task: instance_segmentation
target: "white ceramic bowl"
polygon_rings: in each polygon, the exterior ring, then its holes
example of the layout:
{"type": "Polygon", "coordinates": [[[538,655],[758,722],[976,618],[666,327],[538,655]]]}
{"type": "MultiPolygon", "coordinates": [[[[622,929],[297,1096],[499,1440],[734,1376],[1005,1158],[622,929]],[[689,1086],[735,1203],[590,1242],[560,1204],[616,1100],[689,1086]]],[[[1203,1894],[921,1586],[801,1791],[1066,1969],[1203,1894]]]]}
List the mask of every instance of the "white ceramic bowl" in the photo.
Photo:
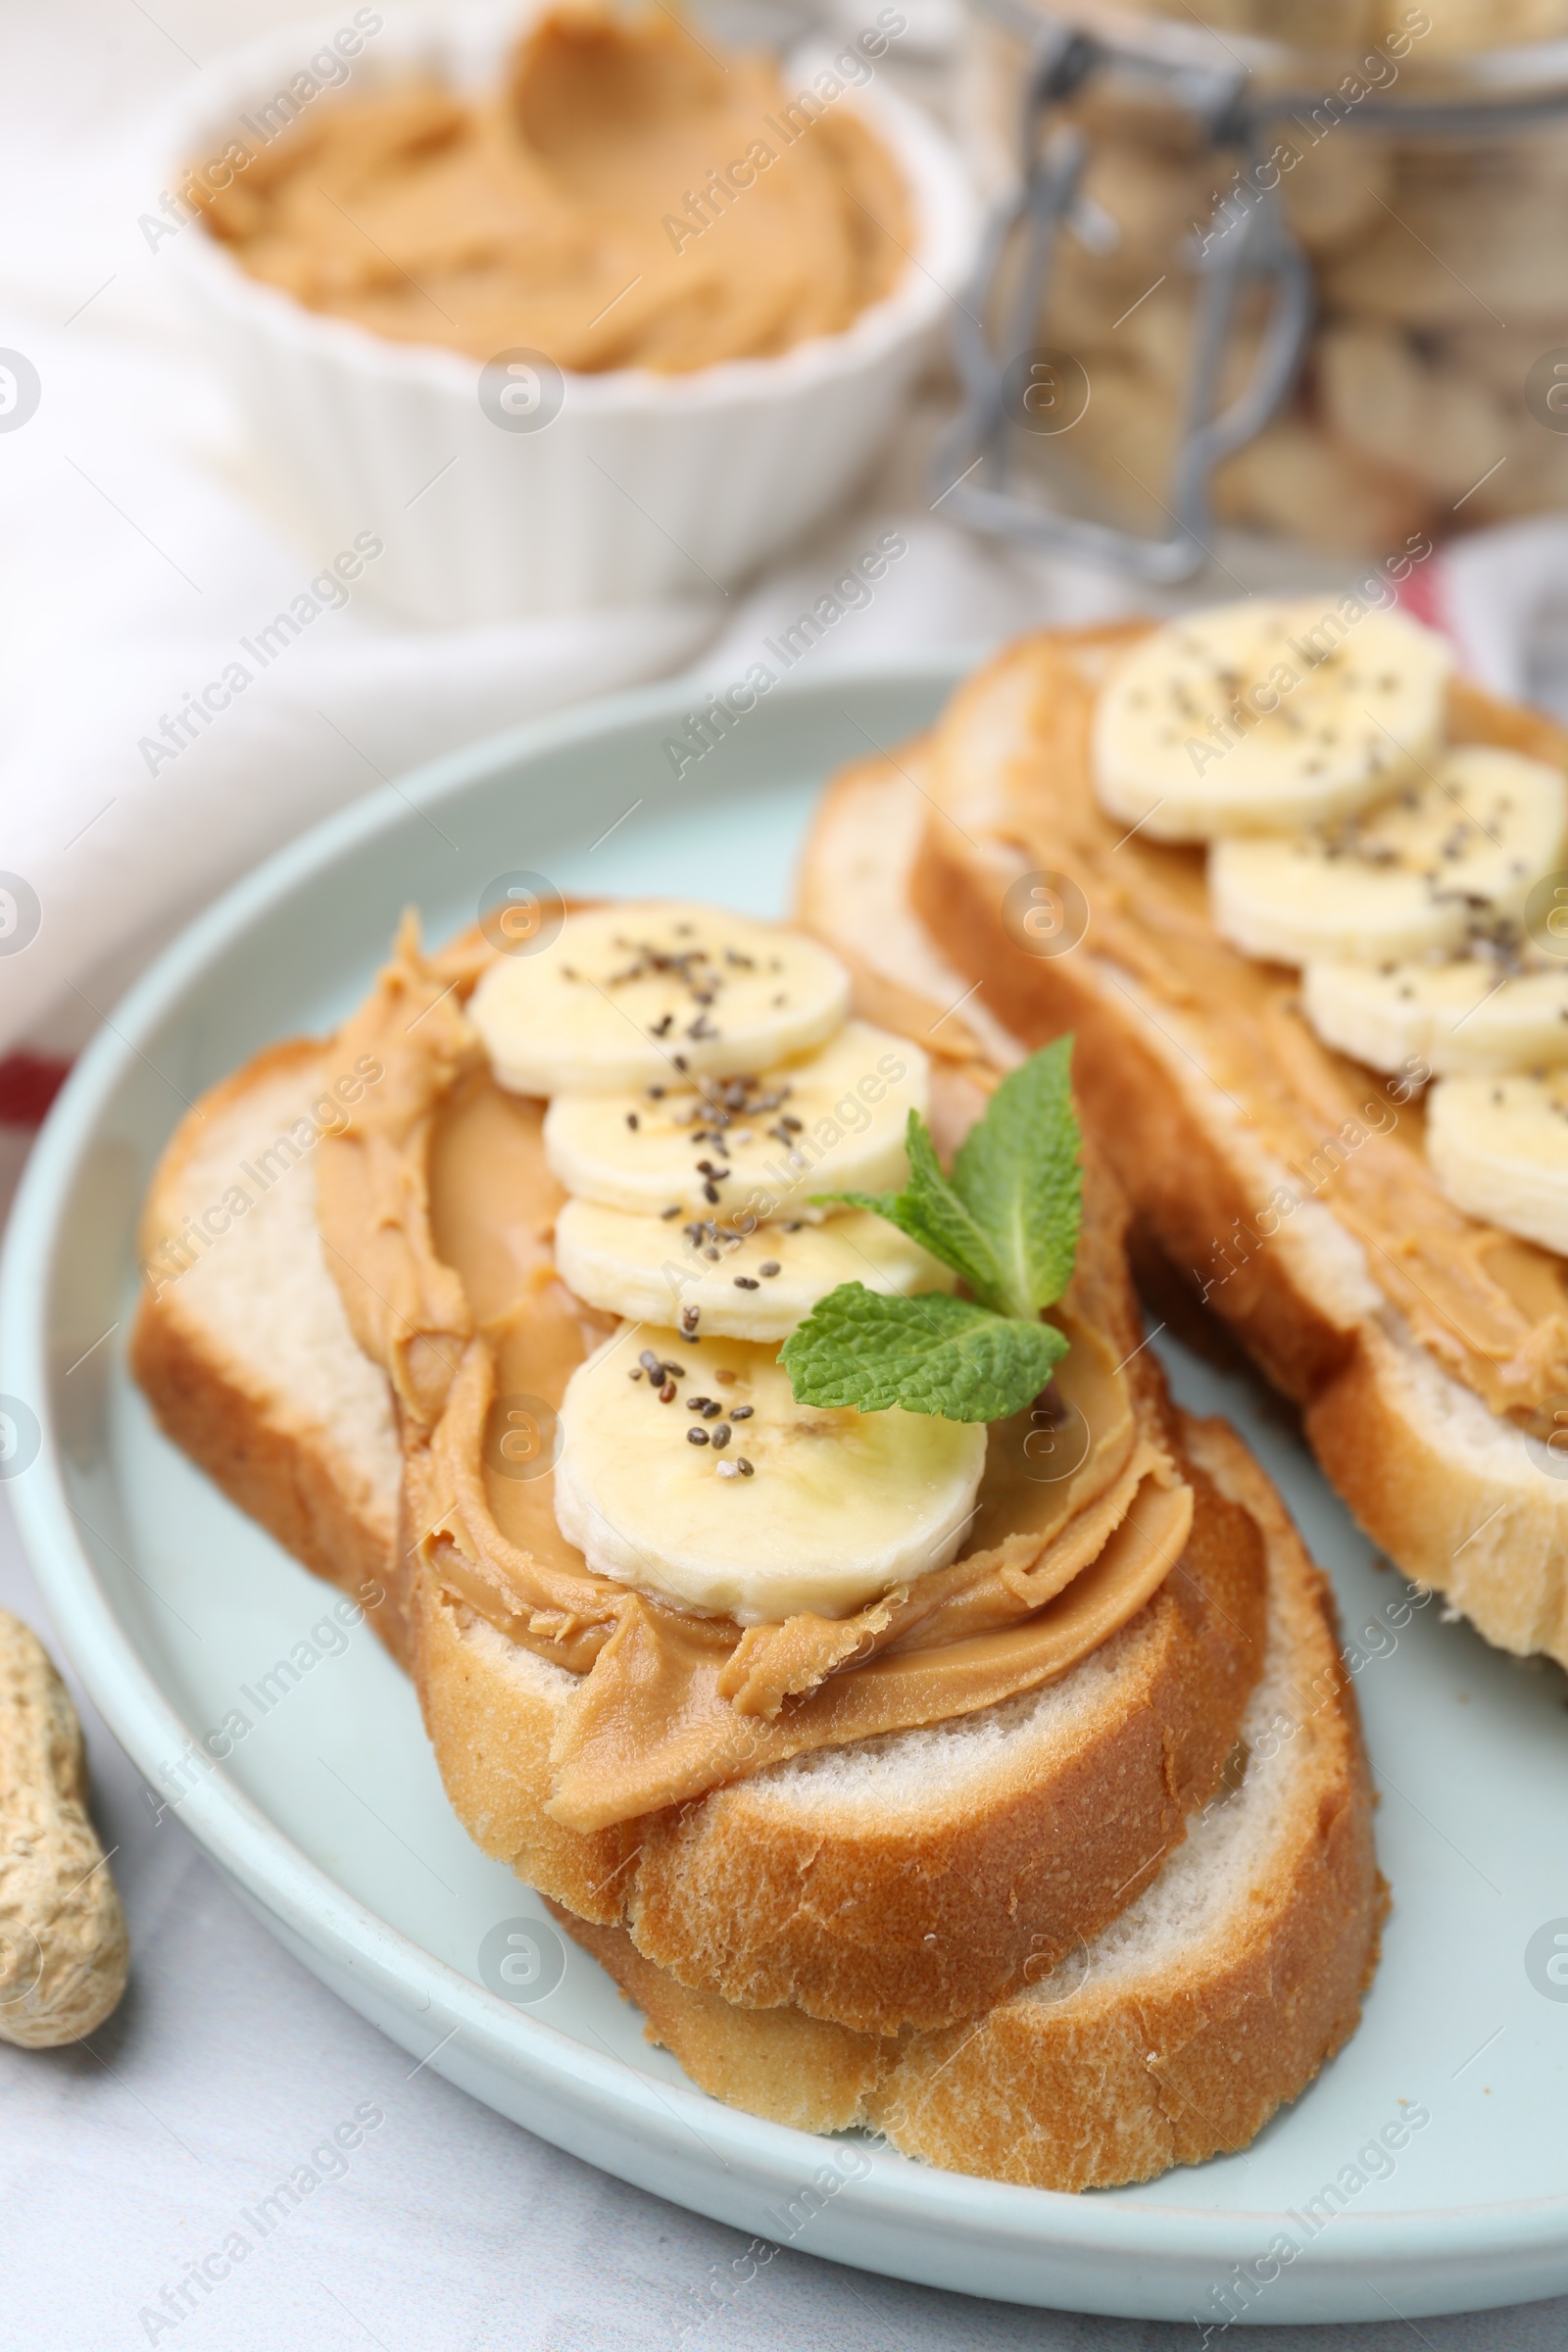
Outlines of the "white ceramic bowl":
{"type": "MultiPolygon", "coordinates": [[[[956,154],[923,117],[874,77],[835,102],[858,112],[893,153],[906,175],[915,226],[910,260],[894,291],[839,334],[808,341],[776,359],[733,361],[675,377],[635,369],[563,377],[561,411],[540,430],[502,430],[479,406],[480,365],[447,350],[397,343],[305,307],[248,275],[196,220],[160,245],[273,474],[308,517],[313,538],[346,549],[367,532],[385,543],[364,580],[368,590],[411,616],[432,622],[484,622],[737,583],[827,514],[866,468],[935,340],[973,257],[977,205],[956,154]]],[[[345,6],[336,24],[302,28],[204,71],[198,96],[164,119],[159,137],[164,188],[176,189],[188,162],[221,154],[276,99],[354,19],[345,6]]],[[[483,14],[393,16],[362,41],[345,87],[358,93],[422,69],[462,88],[484,85],[531,10],[512,6],[483,14]]]]}

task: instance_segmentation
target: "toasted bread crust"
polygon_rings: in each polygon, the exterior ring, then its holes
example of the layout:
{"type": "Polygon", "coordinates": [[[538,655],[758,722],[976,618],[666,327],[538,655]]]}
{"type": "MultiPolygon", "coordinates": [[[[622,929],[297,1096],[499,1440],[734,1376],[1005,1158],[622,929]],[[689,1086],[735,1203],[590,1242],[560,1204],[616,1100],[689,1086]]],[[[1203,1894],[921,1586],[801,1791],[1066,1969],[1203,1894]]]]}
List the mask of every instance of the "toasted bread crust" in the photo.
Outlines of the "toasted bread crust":
{"type": "Polygon", "coordinates": [[[978,2023],[894,2039],[854,2034],[784,2009],[752,2013],[681,1984],[643,1955],[626,1933],[555,1913],[645,2014],[649,2038],[665,2044],[705,2090],[770,2119],[820,2132],[861,2125],[882,2132],[899,2151],[949,2169],[1058,2190],[1116,2185],[1246,2145],[1280,2105],[1297,2096],[1353,2030],[1376,1958],[1387,1896],[1374,1865],[1369,1783],[1352,1691],[1341,1662],[1332,1599],[1268,1481],[1225,1424],[1185,1423],[1190,1454],[1261,1530],[1296,1689],[1311,1695],[1285,1733],[1297,1747],[1289,1812],[1261,1877],[1249,1886],[1221,1927],[1154,1978],[1089,1980],[1057,2001],[1026,1995],[1005,2000],[978,2023]]]}
{"type": "Polygon", "coordinates": [[[1282,2103],[1298,2095],[1351,2034],[1376,1961],[1388,1895],[1375,1868],[1371,1794],[1354,1699],[1342,1665],[1332,1597],[1264,1475],[1225,1424],[1208,1422],[1192,1433],[1195,1451],[1260,1521],[1284,1586],[1297,1679],[1317,1700],[1295,1723],[1293,1737],[1306,1743],[1293,1787],[1291,1829],[1225,1936],[1199,1948],[1152,1987],[1046,2006],[1019,2000],[1003,2005],[969,2042],[956,2033],[917,2039],[878,2096],[874,2117],[904,2152],[995,2178],[1072,2189],[1135,2180],[1247,2145],[1282,2103]],[[1095,2082],[1093,2129],[1082,2131],[1085,2079],[1095,2082]]]}
{"type": "Polygon", "coordinates": [[[1408,1575],[1446,1593],[1490,1642],[1517,1655],[1545,1654],[1568,1667],[1568,1489],[1526,1457],[1508,1477],[1486,1478],[1454,1454],[1423,1413],[1395,1342],[1375,1325],[1362,1329],[1354,1354],[1303,1409],[1302,1428],[1321,1466],[1374,1543],[1408,1575]]]}
{"type": "MultiPolygon", "coordinates": [[[[144,1298],[129,1348],[131,1367],[165,1433],[211,1477],[225,1494],[314,1573],[360,1598],[368,1585],[386,1589],[390,1550],[383,1526],[344,1495],[340,1464],[309,1432],[275,1426],[242,1383],[216,1366],[203,1341],[167,1302],[144,1298]]],[[[407,1664],[391,1611],[371,1606],[370,1619],[399,1662],[407,1664]]]]}
{"type": "MultiPolygon", "coordinates": [[[[225,1494],[312,1571],[363,1600],[368,1588],[389,1589],[396,1521],[386,1499],[371,1496],[325,1433],[303,1417],[280,1417],[275,1396],[250,1374],[239,1349],[216,1348],[211,1323],[195,1311],[177,1280],[144,1290],[129,1348],[130,1367],[165,1433],[206,1472],[225,1494]]],[[[147,1200],[142,1230],[149,1252],[157,1237],[179,1232],[193,1204],[186,1195],[188,1165],[209,1123],[274,1079],[299,1074],[304,1089],[324,1049],[312,1040],[291,1040],[270,1048],[217,1087],[181,1121],[163,1155],[147,1200]]],[[[369,1619],[399,1663],[409,1664],[396,1612],[371,1603],[369,1619]]]]}
{"type": "Polygon", "coordinates": [[[547,1895],[547,1906],[574,1940],[600,1962],[627,1999],[644,2013],[648,2040],[671,2050],[693,2081],[712,2096],[763,2118],[810,2132],[834,2132],[866,2124],[880,2083],[893,2062],[897,2043],[808,2017],[794,2008],[745,2009],[726,2002],[716,1993],[687,1986],[641,1954],[623,1927],[586,1921],[547,1895]]]}
{"type": "Polygon", "coordinates": [[[427,1569],[416,1567],[407,1600],[413,1671],[426,1730],[449,1799],[467,1833],[485,1852],[512,1865],[517,1876],[588,1921],[616,1924],[623,1916],[626,1876],[649,1826],[646,1819],[591,1833],[566,1829],[543,1810],[550,1788],[550,1746],[569,1677],[523,1655],[440,1589],[427,1569]]]}

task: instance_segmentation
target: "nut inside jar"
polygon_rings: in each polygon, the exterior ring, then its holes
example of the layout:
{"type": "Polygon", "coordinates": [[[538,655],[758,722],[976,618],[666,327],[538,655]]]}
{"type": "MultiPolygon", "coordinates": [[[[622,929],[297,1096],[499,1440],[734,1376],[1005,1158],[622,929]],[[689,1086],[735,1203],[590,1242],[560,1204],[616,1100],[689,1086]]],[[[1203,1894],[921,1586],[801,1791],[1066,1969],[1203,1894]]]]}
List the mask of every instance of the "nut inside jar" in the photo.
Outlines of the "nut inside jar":
{"type": "MultiPolygon", "coordinates": [[[[1561,113],[1546,61],[1513,94],[1533,93],[1535,116],[1481,102],[1496,76],[1461,63],[1443,68],[1441,117],[1430,63],[1489,42],[1568,35],[1568,0],[1415,8],[1342,0],[1208,0],[1201,10],[1154,0],[1140,11],[1293,42],[1310,34],[1312,50],[1276,54],[1246,87],[1247,143],[1217,144],[1207,118],[1152,50],[1140,74],[1110,53],[1040,125],[1040,151],[1076,133],[1086,157],[1055,241],[1038,343],[1081,370],[1086,389],[1071,428],[1018,446],[1017,466],[1041,479],[1049,500],[1145,536],[1168,531],[1178,459],[1195,424],[1193,396],[1205,347],[1202,278],[1281,225],[1311,270],[1313,322],[1289,391],[1264,424],[1212,468],[1211,510],[1221,523],[1339,550],[1380,550],[1568,504],[1568,249],[1556,227],[1568,190],[1568,74],[1559,74],[1561,113]]],[[[1220,416],[1259,378],[1275,294],[1248,258],[1226,322],[1206,416],[1220,416]]],[[[1017,82],[1004,33],[980,35],[994,101],[1006,90],[1015,122],[1017,82]]]]}

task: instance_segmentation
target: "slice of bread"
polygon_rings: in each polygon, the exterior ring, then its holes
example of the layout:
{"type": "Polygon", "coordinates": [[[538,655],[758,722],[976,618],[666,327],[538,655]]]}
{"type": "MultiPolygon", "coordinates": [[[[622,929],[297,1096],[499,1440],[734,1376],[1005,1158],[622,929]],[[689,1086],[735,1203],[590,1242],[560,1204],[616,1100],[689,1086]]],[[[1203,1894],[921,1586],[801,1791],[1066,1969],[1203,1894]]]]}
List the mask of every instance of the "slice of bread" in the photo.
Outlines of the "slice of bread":
{"type": "MultiPolygon", "coordinates": [[[[986,2009],[1029,1970],[1049,1966],[1136,1896],[1220,1778],[1261,1660],[1261,1554],[1251,1522],[1197,1471],[1194,1537],[1176,1574],[1113,1640],[1052,1687],[937,1727],[804,1756],[684,1805],[593,1834],[565,1830],[548,1812],[551,1744],[576,1679],[506,1639],[421,1569],[396,1528],[399,1464],[385,1380],[356,1347],[316,1230],[310,1110],[335,1058],[329,1046],[274,1047],[206,1099],[175,1132],[147,1201],[142,1253],[152,1272],[132,1345],[133,1367],[167,1432],[305,1564],[359,1593],[372,1578],[394,1597],[371,1617],[413,1675],[453,1806],[479,1844],[585,1918],[628,1926],[644,1952],[686,1981],[754,2007],[791,2003],[862,2031],[934,2028],[986,2009]],[[169,1237],[190,1236],[234,1184],[259,1197],[178,1273],[169,1237]]],[[[1166,1412],[1153,1359],[1140,1354],[1133,1368],[1155,1414],[1166,1412]]]]}
{"type": "MultiPolygon", "coordinates": [[[[798,906],[803,921],[896,984],[913,954],[950,966],[952,996],[976,1031],[1001,1022],[1030,1049],[1068,1030],[1076,1036],[1075,1084],[1087,1122],[1131,1196],[1139,1223],[1140,1260],[1151,1254],[1181,1278],[1208,1268],[1207,1302],[1273,1383],[1298,1403],[1317,1460],[1372,1538],[1409,1577],[1443,1592],[1490,1641],[1519,1655],[1541,1650],[1568,1665],[1568,1484],[1542,1444],[1496,1413],[1436,1358],[1374,1280],[1365,1250],[1325,1200],[1307,1197],[1262,1247],[1233,1238],[1256,1234],[1280,1189],[1300,1192],[1250,1129],[1170,1005],[1152,1006],[1137,977],[1097,948],[1094,927],[1073,953],[1035,956],[1013,941],[1002,910],[1006,888],[1040,858],[1023,845],[1050,837],[1048,794],[1092,806],[1086,732],[1095,689],[1132,632],[1125,628],[1047,634],[1012,647],[962,688],[940,727],[941,745],[847,769],[822,802],[803,869],[798,906]]],[[[1551,723],[1460,688],[1454,698],[1454,732],[1562,761],[1568,745],[1551,723]]]]}
{"type": "Polygon", "coordinates": [[[1226,1424],[1182,1420],[1187,1454],[1262,1528],[1270,1566],[1267,1667],[1250,1701],[1235,1769],[1150,1886],[1107,1928],[977,2021],[893,2038],[855,2034],[788,2009],[747,2010],[686,1985],[648,1960],[622,1929],[592,1926],[556,1905],[556,1915],[645,2013],[649,2038],[669,2047],[693,2081],[718,2098],[806,2131],[869,2129],[906,2154],[951,2169],[1055,2190],[1116,2185],[1245,2146],[1281,2104],[1297,2096],[1352,2032],[1375,1961],[1387,1896],[1375,1870],[1366,1768],[1329,1594],[1268,1481],[1226,1424]]]}
{"type": "MultiPolygon", "coordinates": [[[[777,1981],[792,1985],[828,1953],[836,1904],[873,1917],[890,1888],[903,1893],[922,1952],[947,1952],[948,1981],[996,1982],[994,1963],[976,1980],[968,1964],[1006,1904],[987,1895],[975,1856],[988,1856],[1004,1896],[1009,1839],[1027,1861],[1053,1799],[1070,1797],[1054,1827],[1057,1871],[1070,1871],[1078,1832],[1088,1865],[1124,1800],[1125,1752],[1115,1734],[1142,1725],[1164,1747],[1156,1709],[1173,1629],[1129,1626],[1114,1646],[1053,1690],[992,1717],[879,1743],[875,1755],[834,1757],[825,1772],[785,1766],[672,1816],[587,1838],[559,1829],[543,1804],[551,1737],[573,1678],[508,1641],[422,1577],[413,1593],[407,1652],[454,1808],[486,1850],[557,1898],[558,1915],[642,2008],[694,2080],[710,2091],[770,2118],[824,2132],[859,2123],[942,2166],[1064,2189],[1148,2177],[1246,2142],[1345,2039],[1374,1963],[1383,1903],[1352,1694],[1322,1578],[1311,1567],[1273,1492],[1224,1425],[1183,1419],[1176,1433],[1201,1487],[1261,1530],[1269,1580],[1268,1653],[1212,1802],[1193,1794],[1133,1802],[1139,1841],[1113,1924],[1078,1937],[1018,1936],[1004,1920],[1003,1956],[1024,1985],[974,2019],[888,2034],[858,2030],[779,2001],[774,1984],[758,1986],[755,1969],[775,1939],[788,1954],[777,1981]],[[715,1982],[776,1991],[769,2008],[725,2000],[715,1982]],[[733,1900],[756,1931],[751,1954],[722,1917],[733,1900]],[[641,1951],[625,1922],[682,1974],[641,1951]]],[[[316,1236],[310,1148],[187,1273],[148,1287],[134,1353],[165,1425],[233,1497],[318,1572],[362,1592],[367,1574],[390,1586],[398,1461],[381,1379],[355,1348],[316,1236]]],[[[243,1165],[271,1177],[279,1134],[299,1140],[331,1054],[312,1045],[276,1048],[210,1097],[175,1137],[147,1205],[148,1258],[200,1218],[243,1165]]]]}
{"type": "MultiPolygon", "coordinates": [[[[862,2085],[898,2041],[1003,2015],[1009,1996],[1054,1971],[1168,1874],[1194,1812],[1220,1786],[1262,1657],[1262,1553],[1275,1543],[1206,1435],[1189,1468],[1198,1501],[1193,1545],[1165,1588],[1114,1640],[1054,1686],[967,1719],[799,1759],[684,1806],[589,1836],[565,1831],[548,1812],[551,1744],[575,1678],[507,1640],[412,1560],[411,1530],[390,1540],[385,1396],[355,1347],[315,1234],[308,1146],[270,1215],[243,1215],[186,1276],[150,1283],[135,1347],[137,1368],[171,1433],[310,1564],[348,1583],[373,1555],[402,1603],[401,1653],[416,1679],[427,1727],[454,1806],[478,1842],[588,1925],[604,1927],[664,1984],[713,2007],[774,2080],[808,2079],[808,2048],[844,2048],[862,2085]],[[281,1299],[312,1359],[309,1375],[253,1301],[281,1299]],[[334,1488],[336,1512],[301,1513],[290,1496],[334,1488]],[[298,1309],[300,1284],[318,1288],[309,1312],[298,1309]]],[[[232,1156],[248,1164],[288,1108],[284,1078],[303,1098],[332,1063],[331,1048],[290,1047],[270,1053],[216,1094],[174,1138],[149,1204],[146,1249],[191,1225],[232,1156]]],[[[906,918],[901,967],[859,972],[867,1012],[999,1065],[1018,1058],[1012,1040],[972,1012],[906,918]]],[[[1314,1966],[1328,1982],[1368,1966],[1372,1931],[1326,1904],[1314,1966]]],[[[1309,2013],[1303,2069],[1265,2052],[1261,2079],[1271,2102],[1293,2094],[1333,2040],[1321,2015],[1309,2013]]],[[[1369,1808],[1363,1781],[1346,1782],[1352,1830],[1370,1857],[1369,1808]]],[[[1353,1702],[1338,1693],[1330,1710],[1354,1742],[1353,1702]]],[[[1152,1360],[1140,1354],[1134,1371],[1163,1397],[1152,1360]]]]}

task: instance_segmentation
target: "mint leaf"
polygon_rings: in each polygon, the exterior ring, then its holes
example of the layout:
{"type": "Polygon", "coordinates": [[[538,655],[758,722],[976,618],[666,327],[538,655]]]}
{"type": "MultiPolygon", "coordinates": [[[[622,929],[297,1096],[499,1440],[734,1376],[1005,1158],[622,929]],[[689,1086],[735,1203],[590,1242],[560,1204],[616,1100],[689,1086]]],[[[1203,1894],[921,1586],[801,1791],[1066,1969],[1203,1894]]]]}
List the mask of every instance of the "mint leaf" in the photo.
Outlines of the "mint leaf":
{"type": "Polygon", "coordinates": [[[867,1209],[886,1218],[959,1275],[974,1297],[965,1300],[940,1293],[889,1298],[850,1282],[826,1295],[786,1342],[780,1355],[798,1401],[875,1412],[896,1406],[960,1421],[992,1421],[1019,1411],[1044,1389],[1069,1343],[1039,1314],[1062,1294],[1071,1276],[1081,1220],[1080,1136],[1070,1098],[1070,1037],[1036,1054],[1002,1082],[957,1154],[951,1180],[944,1175],[926,1123],[911,1110],[906,1132],[909,1174],[904,1190],[882,1196],[849,1193],[816,1197],[820,1204],[867,1209]]]}
{"type": "Polygon", "coordinates": [[[817,1200],[871,1209],[887,1219],[963,1278],[980,1300],[999,1309],[1004,1304],[1002,1269],[987,1236],[942,1172],[928,1128],[917,1112],[909,1111],[906,1137],[910,1175],[904,1191],[880,1197],[858,1194],[817,1197],[817,1200]]]}
{"type": "Polygon", "coordinates": [[[1029,1318],[1059,1298],[1071,1277],[1081,1219],[1080,1137],[1068,1082],[1073,1039],[1065,1037],[1034,1054],[1003,1081],[956,1157],[951,1188],[984,1238],[996,1270],[992,1301],[1011,1315],[1029,1318]]]}
{"type": "Polygon", "coordinates": [[[1053,1325],[1003,1317],[976,1303],[937,1292],[910,1298],[874,1294],[858,1282],[842,1285],[822,1298],[786,1342],[780,1355],[799,1402],[878,1412],[893,1406],[958,1421],[993,1422],[1023,1409],[1045,1387],[1069,1343],[1053,1325]]]}
{"type": "Polygon", "coordinates": [[[1002,1307],[1003,1273],[988,1237],[941,1169],[929,1130],[917,1113],[910,1111],[906,1135],[910,1173],[907,1187],[895,1199],[894,1219],[903,1230],[963,1278],[980,1300],[996,1309],[1002,1307]]]}

